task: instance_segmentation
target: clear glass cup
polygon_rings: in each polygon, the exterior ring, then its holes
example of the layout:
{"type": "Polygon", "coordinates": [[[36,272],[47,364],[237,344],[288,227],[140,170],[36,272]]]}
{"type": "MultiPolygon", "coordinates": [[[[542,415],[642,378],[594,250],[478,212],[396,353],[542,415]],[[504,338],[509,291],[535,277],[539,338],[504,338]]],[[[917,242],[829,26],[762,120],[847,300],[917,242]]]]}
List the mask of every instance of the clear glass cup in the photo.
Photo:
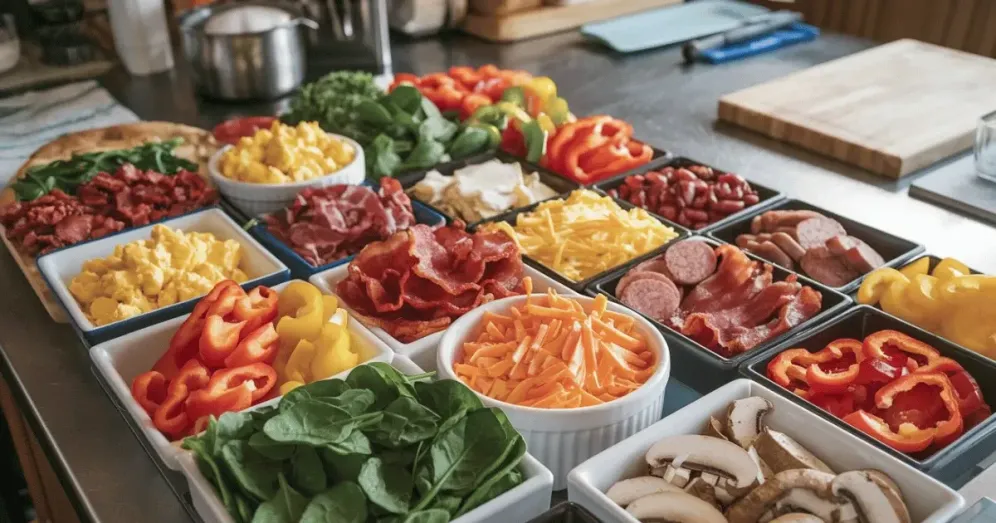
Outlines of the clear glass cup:
{"type": "Polygon", "coordinates": [[[985,179],[996,182],[996,111],[981,117],[978,123],[976,134],[974,152],[975,166],[978,176],[985,179]]]}

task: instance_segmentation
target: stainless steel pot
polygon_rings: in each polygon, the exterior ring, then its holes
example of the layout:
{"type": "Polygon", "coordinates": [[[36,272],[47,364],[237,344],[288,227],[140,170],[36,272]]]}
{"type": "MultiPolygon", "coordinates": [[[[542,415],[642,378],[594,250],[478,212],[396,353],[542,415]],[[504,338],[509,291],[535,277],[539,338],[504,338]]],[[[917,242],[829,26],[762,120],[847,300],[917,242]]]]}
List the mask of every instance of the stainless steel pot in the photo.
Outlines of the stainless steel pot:
{"type": "Polygon", "coordinates": [[[254,1],[220,5],[210,5],[194,9],[183,14],[179,21],[185,55],[190,65],[196,85],[206,96],[227,100],[272,99],[289,93],[299,86],[305,77],[307,60],[306,39],[301,26],[317,29],[317,23],[301,16],[294,8],[263,1],[254,1]],[[211,17],[224,11],[250,5],[276,7],[288,12],[292,16],[288,22],[264,31],[235,34],[207,34],[203,28],[211,17]]]}

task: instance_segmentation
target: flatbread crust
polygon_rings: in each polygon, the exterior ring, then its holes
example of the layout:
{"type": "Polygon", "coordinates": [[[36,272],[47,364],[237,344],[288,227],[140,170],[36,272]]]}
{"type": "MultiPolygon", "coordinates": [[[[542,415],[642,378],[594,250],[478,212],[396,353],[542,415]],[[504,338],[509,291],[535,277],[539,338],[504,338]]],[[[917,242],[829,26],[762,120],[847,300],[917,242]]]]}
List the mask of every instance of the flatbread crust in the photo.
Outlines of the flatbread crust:
{"type": "MultiPolygon", "coordinates": [[[[198,163],[201,176],[206,176],[208,159],[219,149],[210,131],[178,123],[155,121],[138,122],[88,130],[63,135],[36,150],[20,168],[0,194],[0,206],[14,202],[16,197],[11,185],[26,174],[27,169],[35,165],[68,159],[75,153],[81,153],[132,148],[147,142],[159,142],[178,137],[183,138],[183,144],[174,150],[174,155],[198,163]]],[[[21,252],[6,237],[4,228],[0,225],[0,236],[52,318],[59,323],[69,322],[66,313],[39,273],[34,257],[21,252]]]]}

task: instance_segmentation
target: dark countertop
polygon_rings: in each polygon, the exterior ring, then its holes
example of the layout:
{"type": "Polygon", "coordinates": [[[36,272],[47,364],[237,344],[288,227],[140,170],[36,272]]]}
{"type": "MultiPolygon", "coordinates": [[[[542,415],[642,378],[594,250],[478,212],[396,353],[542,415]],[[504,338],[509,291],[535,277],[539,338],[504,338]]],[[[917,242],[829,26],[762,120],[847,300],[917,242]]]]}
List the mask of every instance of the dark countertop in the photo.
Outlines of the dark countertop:
{"type": "MultiPolygon", "coordinates": [[[[906,196],[907,179],[900,183],[880,178],[747,132],[714,123],[718,96],[867,48],[871,42],[844,36],[824,35],[819,40],[744,61],[718,66],[682,67],[677,48],[620,56],[583,41],[577,34],[566,34],[498,47],[464,36],[394,43],[394,70],[421,73],[444,70],[450,66],[492,63],[505,68],[520,68],[552,77],[576,114],[608,113],[632,122],[637,136],[659,147],[735,172],[799,198],[924,244],[930,252],[957,257],[980,270],[996,271],[996,229],[906,196]]],[[[88,354],[69,326],[53,324],[8,253],[0,254],[0,369],[15,391],[19,405],[35,431],[84,521],[157,523],[194,520],[177,498],[186,496],[183,478],[172,472],[163,477],[93,375],[88,354]]],[[[279,104],[234,105],[206,102],[196,97],[182,69],[149,77],[131,77],[118,69],[101,80],[111,93],[145,119],[162,119],[209,127],[230,116],[272,113],[279,104]]]]}

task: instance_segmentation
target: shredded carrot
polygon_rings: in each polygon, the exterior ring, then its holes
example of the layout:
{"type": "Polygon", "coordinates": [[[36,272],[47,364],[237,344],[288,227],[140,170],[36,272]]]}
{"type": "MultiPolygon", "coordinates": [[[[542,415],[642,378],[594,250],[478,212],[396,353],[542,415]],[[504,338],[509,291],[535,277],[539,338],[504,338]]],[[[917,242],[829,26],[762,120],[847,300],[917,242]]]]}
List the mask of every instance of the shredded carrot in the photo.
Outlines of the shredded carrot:
{"type": "Polygon", "coordinates": [[[585,304],[550,289],[546,294],[538,294],[505,311],[485,314],[474,338],[465,342],[458,355],[454,370],[458,377],[480,393],[508,403],[539,408],[567,409],[596,405],[623,397],[643,385],[657,370],[658,358],[636,326],[634,318],[626,314],[608,310],[608,303],[603,296],[585,304]]]}

